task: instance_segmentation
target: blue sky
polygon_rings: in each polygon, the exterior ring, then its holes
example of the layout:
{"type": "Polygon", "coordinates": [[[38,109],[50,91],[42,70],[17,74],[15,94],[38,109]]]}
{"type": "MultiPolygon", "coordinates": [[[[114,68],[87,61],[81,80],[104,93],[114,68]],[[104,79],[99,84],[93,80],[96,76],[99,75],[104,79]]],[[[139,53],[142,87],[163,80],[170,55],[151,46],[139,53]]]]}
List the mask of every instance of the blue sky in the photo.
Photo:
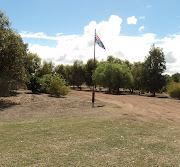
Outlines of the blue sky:
{"type": "Polygon", "coordinates": [[[79,59],[85,62],[89,59],[93,57],[93,32],[96,27],[97,32],[107,49],[106,52],[100,48],[96,49],[97,58],[100,60],[105,59],[109,54],[119,58],[128,60],[132,62],[137,61],[143,61],[147,55],[151,45],[155,43],[157,47],[162,47],[166,56],[167,62],[167,73],[172,74],[176,72],[180,72],[180,51],[179,47],[180,39],[180,13],[179,8],[180,4],[180,0],[117,0],[86,0],[33,0],[29,1],[21,0],[0,0],[0,10],[4,11],[12,23],[12,27],[18,30],[24,41],[29,44],[29,50],[37,53],[44,60],[48,61],[52,60],[56,64],[72,64],[74,60],[79,59]]]}

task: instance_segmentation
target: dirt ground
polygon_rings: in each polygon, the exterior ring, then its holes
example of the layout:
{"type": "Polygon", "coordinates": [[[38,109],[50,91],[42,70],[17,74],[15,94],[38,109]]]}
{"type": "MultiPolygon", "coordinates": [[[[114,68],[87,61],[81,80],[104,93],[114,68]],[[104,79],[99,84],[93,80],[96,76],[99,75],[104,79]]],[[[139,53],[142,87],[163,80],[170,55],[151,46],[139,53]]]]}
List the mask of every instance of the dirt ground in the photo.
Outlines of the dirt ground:
{"type": "Polygon", "coordinates": [[[141,95],[116,95],[106,94],[102,92],[96,92],[95,97],[96,100],[94,108],[92,108],[91,97],[93,92],[87,91],[81,91],[73,90],[65,97],[60,98],[52,97],[47,94],[33,94],[29,91],[25,90],[19,90],[16,95],[9,97],[0,97],[0,120],[27,119],[42,117],[51,117],[59,115],[68,116],[86,116],[90,117],[92,116],[108,118],[122,118],[131,116],[131,119],[141,119],[146,120],[150,118],[161,119],[174,122],[180,123],[180,101],[168,98],[149,97],[141,95]]]}

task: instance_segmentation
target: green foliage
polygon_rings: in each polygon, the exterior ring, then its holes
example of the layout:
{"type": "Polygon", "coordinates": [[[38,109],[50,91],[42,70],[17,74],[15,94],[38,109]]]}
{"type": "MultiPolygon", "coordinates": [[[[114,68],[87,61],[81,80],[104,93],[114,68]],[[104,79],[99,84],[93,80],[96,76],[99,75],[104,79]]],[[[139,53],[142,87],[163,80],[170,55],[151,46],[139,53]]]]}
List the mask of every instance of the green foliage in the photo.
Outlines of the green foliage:
{"type": "Polygon", "coordinates": [[[174,98],[178,98],[180,101],[180,83],[176,83],[174,82],[170,84],[168,88],[168,93],[170,97],[174,98]]]}
{"type": "Polygon", "coordinates": [[[32,75],[29,81],[26,83],[28,90],[30,90],[34,93],[36,93],[40,92],[41,88],[41,86],[40,79],[37,77],[32,75]]]}
{"type": "Polygon", "coordinates": [[[154,46],[156,45],[152,45],[151,50],[150,48],[149,54],[146,58],[146,59],[143,65],[143,69],[142,74],[143,74],[142,81],[143,81],[145,90],[150,91],[155,97],[155,92],[158,92],[165,84],[165,79],[162,75],[163,72],[165,71],[166,67],[165,57],[162,49],[157,47],[154,46]]]}
{"type": "Polygon", "coordinates": [[[70,88],[68,86],[62,85],[62,82],[64,81],[54,80],[50,82],[50,87],[48,89],[48,93],[52,94],[53,96],[53,94],[59,97],[59,96],[63,96],[67,95],[70,91],[70,88]]]}
{"type": "Polygon", "coordinates": [[[132,77],[133,75],[133,80],[132,89],[135,90],[133,89],[137,90],[140,90],[142,87],[142,63],[138,62],[135,62],[132,66],[131,71],[132,77]]]}
{"type": "Polygon", "coordinates": [[[81,88],[81,86],[85,81],[85,72],[84,68],[85,69],[82,61],[80,61],[76,60],[73,65],[72,68],[72,72],[71,70],[72,74],[72,77],[73,85],[75,85],[80,88],[81,88]]]}
{"type": "MultiPolygon", "coordinates": [[[[87,86],[93,86],[93,82],[92,77],[94,70],[94,59],[89,59],[86,64],[85,67],[85,82],[87,86]]],[[[98,65],[98,61],[96,59],[95,61],[95,69],[96,69],[98,65]]]]}
{"type": "Polygon", "coordinates": [[[119,88],[129,88],[131,86],[132,82],[132,76],[128,67],[124,64],[118,64],[107,63],[99,65],[95,72],[94,78],[97,85],[102,86],[106,88],[109,88],[110,93],[113,88],[114,92],[115,90],[119,91],[119,88]]]}
{"type": "Polygon", "coordinates": [[[55,67],[55,71],[56,73],[62,75],[60,76],[64,76],[62,77],[66,79],[66,67],[62,64],[60,65],[59,65],[55,67]]]}
{"type": "Polygon", "coordinates": [[[41,80],[41,91],[45,93],[49,93],[53,95],[53,94],[58,96],[58,97],[62,95],[62,96],[67,95],[70,91],[70,89],[67,85],[66,87],[66,82],[61,75],[57,74],[46,74],[46,76],[45,74],[41,80]]]}
{"type": "Polygon", "coordinates": [[[121,59],[116,58],[110,55],[110,56],[107,57],[107,62],[109,63],[113,63],[122,64],[122,63],[121,59]]]}
{"type": "Polygon", "coordinates": [[[176,73],[172,75],[172,80],[175,82],[180,82],[180,73],[176,73]]]}
{"type": "Polygon", "coordinates": [[[26,73],[28,76],[34,74],[38,71],[39,71],[39,70],[41,66],[41,58],[35,53],[33,53],[29,52],[25,58],[24,62],[25,68],[26,73]]]}
{"type": "Polygon", "coordinates": [[[48,63],[49,62],[44,61],[43,64],[43,65],[39,70],[36,75],[39,77],[43,77],[41,76],[48,74],[53,74],[54,72],[54,66],[52,62],[52,61],[48,63]]]}
{"type": "Polygon", "coordinates": [[[2,84],[6,84],[5,89],[3,90],[5,94],[8,94],[9,92],[12,88],[12,83],[16,83],[17,87],[22,84],[25,79],[24,59],[25,59],[27,52],[27,45],[23,43],[23,41],[19,34],[10,27],[9,19],[5,16],[3,12],[0,11],[0,70],[0,77],[1,83],[0,81],[0,86],[2,89],[2,84]]]}
{"type": "Polygon", "coordinates": [[[67,77],[65,77],[68,85],[73,85],[74,87],[75,84],[73,78],[73,66],[67,65],[65,67],[65,76],[67,77]]]}

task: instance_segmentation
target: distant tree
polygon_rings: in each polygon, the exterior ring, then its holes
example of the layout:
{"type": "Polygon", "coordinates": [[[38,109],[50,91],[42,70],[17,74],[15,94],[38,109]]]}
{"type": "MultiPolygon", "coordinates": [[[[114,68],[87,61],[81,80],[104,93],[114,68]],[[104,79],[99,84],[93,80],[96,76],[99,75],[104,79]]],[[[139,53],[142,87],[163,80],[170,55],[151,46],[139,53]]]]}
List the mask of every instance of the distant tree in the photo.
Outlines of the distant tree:
{"type": "Polygon", "coordinates": [[[164,75],[163,75],[165,82],[164,86],[162,87],[161,92],[167,92],[167,90],[169,86],[172,82],[172,79],[170,75],[166,74],[164,75]]]}
{"type": "Polygon", "coordinates": [[[165,84],[165,79],[162,74],[165,71],[166,67],[165,56],[162,49],[158,47],[155,47],[155,45],[152,45],[150,51],[149,50],[149,55],[147,56],[145,61],[143,65],[144,66],[143,69],[144,85],[146,90],[151,92],[151,94],[152,92],[154,97],[155,95],[155,93],[159,91],[165,84]]]}
{"type": "Polygon", "coordinates": [[[55,71],[58,75],[59,74],[64,77],[65,80],[66,78],[66,69],[64,65],[62,64],[55,67],[55,71]]]}
{"type": "Polygon", "coordinates": [[[85,70],[83,62],[81,61],[76,60],[75,62],[74,60],[74,63],[72,67],[72,76],[73,84],[77,86],[77,87],[81,89],[82,84],[85,82],[85,70]]]}
{"type": "MultiPolygon", "coordinates": [[[[87,86],[93,86],[93,82],[92,77],[94,70],[94,59],[89,59],[85,65],[85,81],[87,86]]],[[[95,69],[96,69],[98,65],[98,61],[96,59],[95,61],[95,69]]]]}
{"type": "Polygon", "coordinates": [[[140,62],[136,62],[132,65],[131,69],[131,73],[133,77],[132,89],[131,87],[132,91],[133,93],[133,90],[140,90],[142,87],[142,83],[143,85],[142,80],[142,63],[140,62]]]}
{"type": "Polygon", "coordinates": [[[10,23],[8,17],[6,17],[4,13],[0,11],[0,94],[4,95],[8,94],[10,90],[18,87],[23,83],[25,79],[25,75],[24,60],[27,54],[27,44],[24,44],[22,39],[18,33],[14,30],[11,28],[10,23]]]}
{"type": "Polygon", "coordinates": [[[94,78],[97,85],[107,88],[109,88],[109,92],[113,91],[111,90],[119,92],[119,88],[128,88],[131,86],[132,82],[132,76],[128,67],[124,64],[121,65],[121,64],[104,63],[104,64],[99,65],[95,72],[94,78]]]}
{"type": "Polygon", "coordinates": [[[110,55],[110,56],[107,57],[107,62],[109,63],[113,63],[122,64],[122,63],[121,59],[117,58],[114,57],[110,55]]]}
{"type": "Polygon", "coordinates": [[[41,64],[41,58],[35,53],[28,52],[27,57],[26,55],[24,63],[25,65],[25,70],[27,75],[30,76],[34,74],[38,71],[40,70],[41,64]]]}
{"type": "Polygon", "coordinates": [[[172,80],[175,82],[180,82],[180,73],[176,73],[172,75],[172,80]]]}
{"type": "Polygon", "coordinates": [[[69,65],[66,65],[65,68],[65,77],[68,85],[72,85],[74,88],[75,84],[75,81],[73,79],[73,66],[69,65]]]}
{"type": "Polygon", "coordinates": [[[123,61],[122,63],[127,65],[130,70],[131,70],[133,64],[131,63],[127,60],[123,61]]]}
{"type": "Polygon", "coordinates": [[[44,60],[43,65],[36,74],[37,74],[38,77],[42,77],[44,75],[49,74],[53,74],[54,72],[54,66],[51,60],[49,63],[46,61],[45,62],[44,60]]]}

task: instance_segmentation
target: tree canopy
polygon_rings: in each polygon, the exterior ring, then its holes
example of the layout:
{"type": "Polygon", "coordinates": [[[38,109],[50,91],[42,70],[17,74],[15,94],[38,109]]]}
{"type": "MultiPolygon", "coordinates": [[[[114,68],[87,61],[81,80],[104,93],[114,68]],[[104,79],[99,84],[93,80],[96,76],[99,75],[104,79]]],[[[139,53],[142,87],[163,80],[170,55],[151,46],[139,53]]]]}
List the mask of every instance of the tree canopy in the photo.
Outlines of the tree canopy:
{"type": "Polygon", "coordinates": [[[97,67],[96,71],[94,76],[96,84],[102,86],[106,88],[109,88],[109,91],[113,90],[119,92],[119,88],[129,88],[132,83],[132,76],[128,67],[124,64],[119,64],[113,63],[115,64],[109,63],[104,63],[97,67]]]}
{"type": "Polygon", "coordinates": [[[10,23],[8,17],[6,17],[4,13],[0,11],[0,70],[0,82],[1,94],[7,94],[10,89],[16,85],[17,86],[21,84],[25,78],[24,77],[25,75],[24,60],[27,54],[27,44],[24,44],[22,39],[18,33],[14,30],[11,28],[10,23]]]}
{"type": "Polygon", "coordinates": [[[143,65],[143,76],[142,80],[144,80],[144,87],[146,90],[151,92],[155,97],[155,93],[159,91],[164,85],[165,83],[165,79],[162,74],[165,72],[166,66],[165,56],[163,52],[163,49],[158,47],[155,47],[155,45],[152,45],[150,51],[149,50],[149,55],[147,56],[145,61],[143,65]]]}

